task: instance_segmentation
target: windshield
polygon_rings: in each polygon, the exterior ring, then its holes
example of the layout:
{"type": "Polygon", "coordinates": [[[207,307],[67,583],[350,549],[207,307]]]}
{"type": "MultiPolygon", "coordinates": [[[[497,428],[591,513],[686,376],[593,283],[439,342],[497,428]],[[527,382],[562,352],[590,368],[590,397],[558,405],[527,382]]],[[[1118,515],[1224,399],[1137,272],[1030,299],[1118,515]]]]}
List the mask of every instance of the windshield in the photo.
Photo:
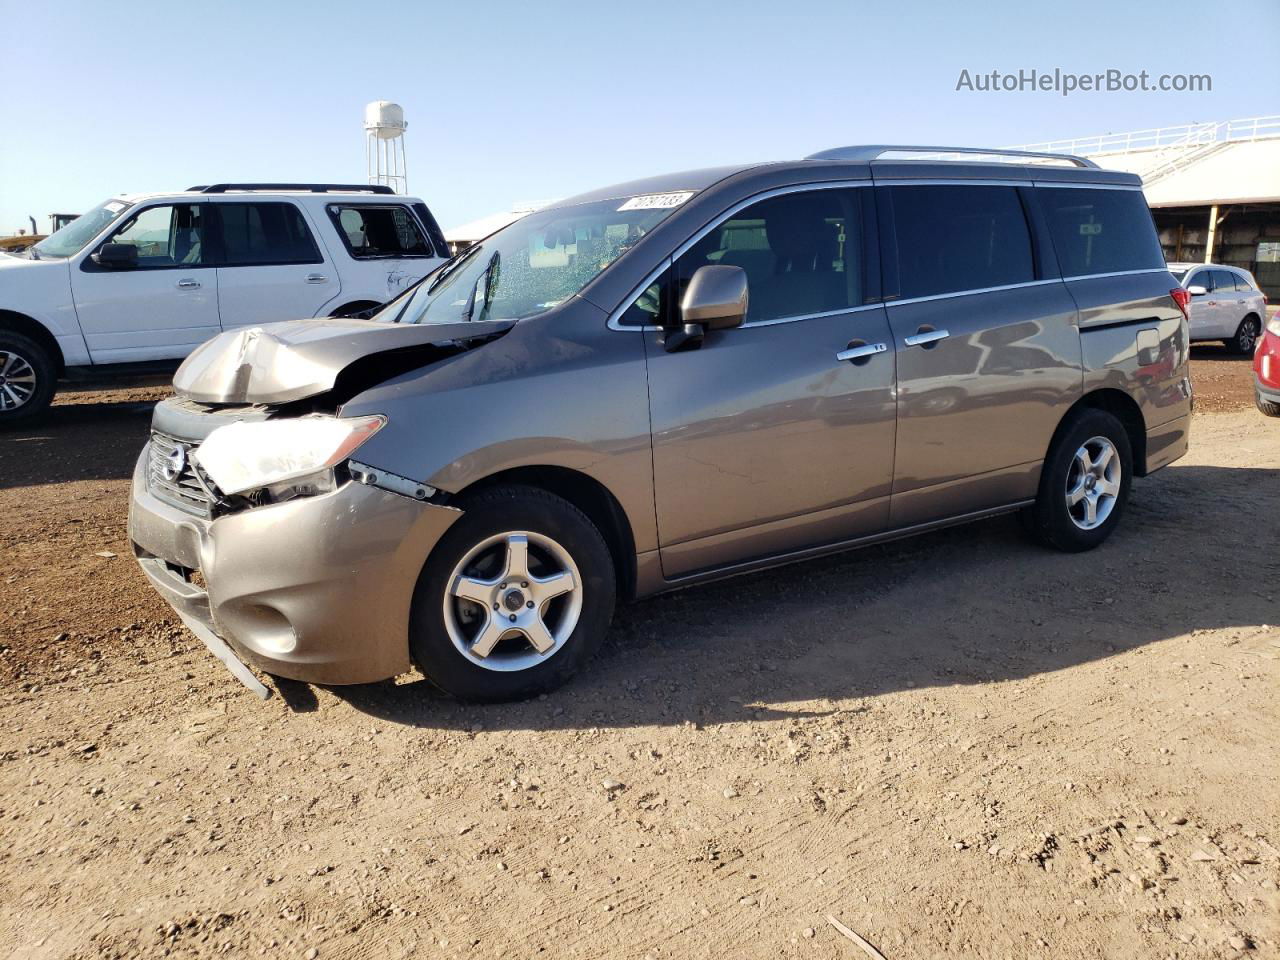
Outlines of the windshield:
{"type": "Polygon", "coordinates": [[[107,226],[117,219],[132,205],[128,202],[119,200],[108,200],[56,231],[34,246],[33,251],[38,259],[59,259],[69,257],[80,251],[107,226]]]}
{"type": "Polygon", "coordinates": [[[1176,281],[1180,283],[1183,281],[1188,271],[1187,269],[1171,269],[1170,272],[1176,281]]]}
{"type": "Polygon", "coordinates": [[[542,313],[569,299],[688,198],[691,191],[608,200],[534,212],[461,253],[404,297],[389,304],[375,319],[411,323],[448,323],[473,320],[522,319],[542,313]]]}

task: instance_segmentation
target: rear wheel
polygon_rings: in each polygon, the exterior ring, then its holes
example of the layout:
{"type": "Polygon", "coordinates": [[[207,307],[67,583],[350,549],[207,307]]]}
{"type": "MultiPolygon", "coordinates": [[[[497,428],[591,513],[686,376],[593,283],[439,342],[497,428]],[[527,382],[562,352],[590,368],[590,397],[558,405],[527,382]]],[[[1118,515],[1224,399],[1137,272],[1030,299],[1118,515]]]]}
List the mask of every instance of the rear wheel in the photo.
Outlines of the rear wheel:
{"type": "Polygon", "coordinates": [[[16,332],[0,329],[0,425],[6,425],[26,420],[45,411],[52,401],[56,385],[56,377],[54,363],[46,350],[32,339],[16,332]]]}
{"type": "Polygon", "coordinates": [[[512,486],[493,489],[463,502],[463,516],[449,529],[429,557],[415,590],[410,628],[410,646],[416,662],[433,683],[463,700],[503,701],[530,697],[562,685],[592,654],[606,633],[614,607],[616,587],[612,557],[599,531],[583,513],[563,499],[536,488],[512,486]]]}
{"type": "Polygon", "coordinates": [[[1260,331],[1260,321],[1256,316],[1250,315],[1242,320],[1234,336],[1225,342],[1228,348],[1232,353],[1248,355],[1253,353],[1260,331]]]}
{"type": "Polygon", "coordinates": [[[1280,403],[1265,399],[1260,392],[1255,391],[1255,402],[1258,410],[1268,417],[1280,417],[1280,403]]]}
{"type": "Polygon", "coordinates": [[[1024,520],[1029,530],[1046,545],[1068,552],[1089,550],[1101,544],[1115,528],[1126,504],[1133,472],[1132,452],[1126,430],[1117,418],[1102,410],[1083,409],[1071,414],[1044,461],[1037,501],[1025,511],[1024,520]]]}

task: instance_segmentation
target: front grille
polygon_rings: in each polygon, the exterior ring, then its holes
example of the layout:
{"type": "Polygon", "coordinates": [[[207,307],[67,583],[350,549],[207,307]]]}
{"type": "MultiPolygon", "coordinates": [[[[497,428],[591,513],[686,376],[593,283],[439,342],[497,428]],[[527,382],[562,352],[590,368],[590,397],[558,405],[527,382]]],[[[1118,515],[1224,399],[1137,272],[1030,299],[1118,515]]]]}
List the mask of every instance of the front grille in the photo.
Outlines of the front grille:
{"type": "Polygon", "coordinates": [[[196,445],[153,431],[149,451],[147,475],[150,492],[159,499],[195,515],[210,517],[212,513],[212,499],[196,475],[190,461],[190,454],[196,445]],[[181,469],[175,473],[175,452],[182,450],[181,469]]]}

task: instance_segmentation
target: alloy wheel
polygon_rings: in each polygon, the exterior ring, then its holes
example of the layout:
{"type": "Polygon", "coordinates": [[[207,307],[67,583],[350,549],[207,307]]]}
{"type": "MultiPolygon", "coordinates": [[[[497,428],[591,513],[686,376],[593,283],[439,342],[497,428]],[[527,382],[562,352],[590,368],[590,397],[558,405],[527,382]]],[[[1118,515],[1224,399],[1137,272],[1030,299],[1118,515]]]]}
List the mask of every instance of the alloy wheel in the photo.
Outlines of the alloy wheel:
{"type": "Polygon", "coordinates": [[[16,410],[26,405],[36,393],[37,379],[35,368],[29,360],[20,354],[11,350],[0,349],[0,412],[8,412],[16,410]]]}
{"type": "Polygon", "coordinates": [[[1122,471],[1120,458],[1113,443],[1105,437],[1095,436],[1080,446],[1074,456],[1067,475],[1065,499],[1068,513],[1075,525],[1082,530],[1092,530],[1106,522],[1117,502],[1121,487],[1122,471]]]}
{"type": "Polygon", "coordinates": [[[486,538],[466,553],[449,576],[442,608],[447,631],[456,649],[472,663],[486,669],[507,672],[529,669],[549,659],[565,645],[577,625],[583,607],[583,582],[570,552],[550,537],[527,531],[510,531],[486,538]]]}

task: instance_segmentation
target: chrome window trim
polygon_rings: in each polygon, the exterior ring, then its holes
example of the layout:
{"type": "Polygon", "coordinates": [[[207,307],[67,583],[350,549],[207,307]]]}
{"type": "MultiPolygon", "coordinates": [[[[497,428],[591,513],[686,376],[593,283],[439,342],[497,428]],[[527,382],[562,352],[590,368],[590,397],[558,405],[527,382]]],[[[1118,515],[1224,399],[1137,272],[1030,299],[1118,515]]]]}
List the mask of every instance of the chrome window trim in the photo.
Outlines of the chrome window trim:
{"type": "Polygon", "coordinates": [[[1066,182],[1034,180],[1030,183],[1036,187],[1078,189],[1097,189],[1132,191],[1143,192],[1142,185],[1127,184],[1066,182]]]}
{"type": "Polygon", "coordinates": [[[1085,279],[1093,279],[1129,276],[1157,273],[1170,273],[1168,267],[1162,268],[1146,268],[1134,270],[1076,275],[1067,276],[1062,278],[1063,281],[1073,281],[1085,279]]]}
{"type": "Polygon", "coordinates": [[[884,306],[891,307],[909,304],[934,301],[1011,290],[1034,287],[1062,282],[1062,278],[1055,277],[1032,281],[1019,282],[1014,284],[1000,285],[990,287],[969,289],[919,297],[885,300],[884,306]]]}
{"type": "Polygon", "coordinates": [[[1028,187],[1029,181],[1007,180],[979,178],[969,179],[940,178],[918,179],[895,178],[887,178],[874,180],[874,186],[898,187],[903,186],[921,186],[940,185],[973,186],[1028,187]]]}

